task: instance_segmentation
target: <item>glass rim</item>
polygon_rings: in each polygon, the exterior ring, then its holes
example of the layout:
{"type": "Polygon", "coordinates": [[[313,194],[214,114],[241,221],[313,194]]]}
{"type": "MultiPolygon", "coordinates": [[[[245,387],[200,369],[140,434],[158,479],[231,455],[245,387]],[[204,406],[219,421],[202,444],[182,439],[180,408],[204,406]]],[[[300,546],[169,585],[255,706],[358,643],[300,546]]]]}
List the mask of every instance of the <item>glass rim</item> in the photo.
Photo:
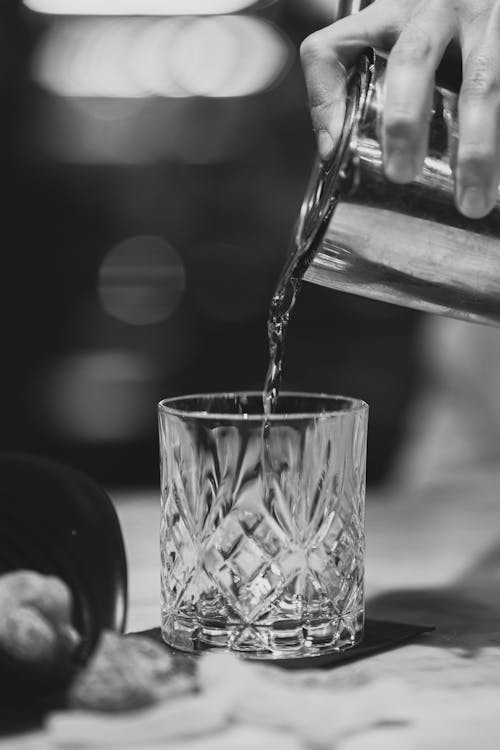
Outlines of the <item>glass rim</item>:
{"type": "MultiPolygon", "coordinates": [[[[226,399],[242,397],[257,397],[262,399],[262,391],[229,391],[225,392],[216,392],[189,394],[162,399],[158,404],[158,412],[165,414],[186,418],[202,420],[251,421],[262,422],[266,417],[263,411],[257,414],[192,410],[174,407],[176,403],[189,401],[215,399],[226,399]]],[[[267,414],[267,419],[272,422],[287,421],[299,419],[306,419],[325,418],[351,414],[368,413],[369,407],[368,403],[361,399],[340,394],[332,394],[301,391],[281,391],[279,397],[293,397],[344,401],[350,405],[346,408],[335,408],[318,411],[302,411],[267,414]]]]}

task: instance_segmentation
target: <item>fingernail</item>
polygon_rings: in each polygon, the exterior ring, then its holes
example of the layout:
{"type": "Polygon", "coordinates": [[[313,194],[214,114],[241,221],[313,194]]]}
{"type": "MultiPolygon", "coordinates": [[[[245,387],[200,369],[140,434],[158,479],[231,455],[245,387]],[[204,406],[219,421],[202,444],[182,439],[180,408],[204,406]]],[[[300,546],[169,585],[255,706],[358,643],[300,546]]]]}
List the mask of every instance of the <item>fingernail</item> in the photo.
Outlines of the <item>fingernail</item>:
{"type": "Polygon", "coordinates": [[[470,218],[481,218],[488,212],[488,202],[487,197],[482,189],[476,186],[470,186],[463,189],[459,196],[459,207],[461,212],[466,216],[470,218]]]}
{"type": "Polygon", "coordinates": [[[387,152],[384,166],[386,176],[391,180],[396,182],[407,183],[412,181],[416,175],[416,162],[410,154],[405,150],[396,148],[387,152]]]}
{"type": "Polygon", "coordinates": [[[329,133],[323,130],[319,133],[318,138],[318,149],[320,157],[324,162],[331,157],[333,152],[333,141],[329,133]]]}

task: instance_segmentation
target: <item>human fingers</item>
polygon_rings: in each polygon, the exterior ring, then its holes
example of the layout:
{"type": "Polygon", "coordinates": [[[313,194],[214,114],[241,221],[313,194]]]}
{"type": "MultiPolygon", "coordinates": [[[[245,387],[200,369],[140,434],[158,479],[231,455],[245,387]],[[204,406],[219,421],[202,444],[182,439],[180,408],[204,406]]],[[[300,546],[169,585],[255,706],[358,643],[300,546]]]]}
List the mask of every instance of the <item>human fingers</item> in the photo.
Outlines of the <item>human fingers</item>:
{"type": "Polygon", "coordinates": [[[454,33],[453,17],[446,4],[439,0],[418,3],[408,23],[402,31],[390,54],[385,75],[382,137],[385,173],[393,182],[404,183],[412,181],[420,171],[427,151],[429,127],[431,114],[435,72],[454,33]]]}
{"type": "Polygon", "coordinates": [[[390,47],[397,35],[399,29],[394,17],[394,4],[385,2],[375,3],[359,13],[342,19],[331,25],[309,36],[301,45],[301,57],[306,83],[313,126],[316,135],[319,154],[323,160],[328,159],[332,154],[341,132],[345,115],[346,99],[347,68],[354,63],[362,50],[367,47],[390,47]]]}
{"type": "Polygon", "coordinates": [[[464,15],[461,21],[463,68],[463,82],[459,99],[459,138],[455,172],[457,205],[462,213],[469,218],[482,218],[493,208],[498,196],[500,163],[500,5],[497,1],[491,8],[486,6],[471,19],[464,15]]]}

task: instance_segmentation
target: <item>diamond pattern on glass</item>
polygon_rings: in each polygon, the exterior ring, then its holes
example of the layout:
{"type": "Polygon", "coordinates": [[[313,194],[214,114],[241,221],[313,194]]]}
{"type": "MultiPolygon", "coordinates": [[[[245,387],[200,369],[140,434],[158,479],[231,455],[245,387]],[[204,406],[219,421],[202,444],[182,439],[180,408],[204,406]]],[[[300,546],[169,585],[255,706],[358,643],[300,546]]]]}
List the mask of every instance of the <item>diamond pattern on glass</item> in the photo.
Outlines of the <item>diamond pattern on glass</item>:
{"type": "Polygon", "coordinates": [[[161,429],[162,481],[161,553],[162,631],[166,641],[185,650],[217,646],[262,656],[312,654],[352,645],[360,637],[363,622],[364,494],[366,424],[357,414],[347,414],[332,425],[325,419],[282,426],[271,432],[269,461],[263,466],[261,424],[238,422],[238,428],[224,429],[207,421],[194,426],[176,417],[161,429]]]}

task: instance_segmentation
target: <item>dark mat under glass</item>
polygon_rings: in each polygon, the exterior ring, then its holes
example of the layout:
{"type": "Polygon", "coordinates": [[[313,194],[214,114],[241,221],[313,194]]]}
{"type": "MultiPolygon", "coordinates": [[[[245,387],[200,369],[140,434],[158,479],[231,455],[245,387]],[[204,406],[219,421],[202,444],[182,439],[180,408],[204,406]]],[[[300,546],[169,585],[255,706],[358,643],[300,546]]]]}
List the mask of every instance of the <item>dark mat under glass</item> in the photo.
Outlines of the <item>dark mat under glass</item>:
{"type": "MultiPolygon", "coordinates": [[[[347,662],[361,659],[388,650],[395,648],[434,630],[434,627],[419,626],[410,624],[377,620],[368,618],[365,623],[364,638],[362,642],[344,651],[311,657],[274,660],[264,660],[257,662],[288,669],[297,669],[332,668],[347,662]]],[[[184,657],[190,660],[198,658],[176,650],[163,643],[159,626],[136,634],[145,636],[163,644],[170,652],[180,659],[184,657]]]]}

